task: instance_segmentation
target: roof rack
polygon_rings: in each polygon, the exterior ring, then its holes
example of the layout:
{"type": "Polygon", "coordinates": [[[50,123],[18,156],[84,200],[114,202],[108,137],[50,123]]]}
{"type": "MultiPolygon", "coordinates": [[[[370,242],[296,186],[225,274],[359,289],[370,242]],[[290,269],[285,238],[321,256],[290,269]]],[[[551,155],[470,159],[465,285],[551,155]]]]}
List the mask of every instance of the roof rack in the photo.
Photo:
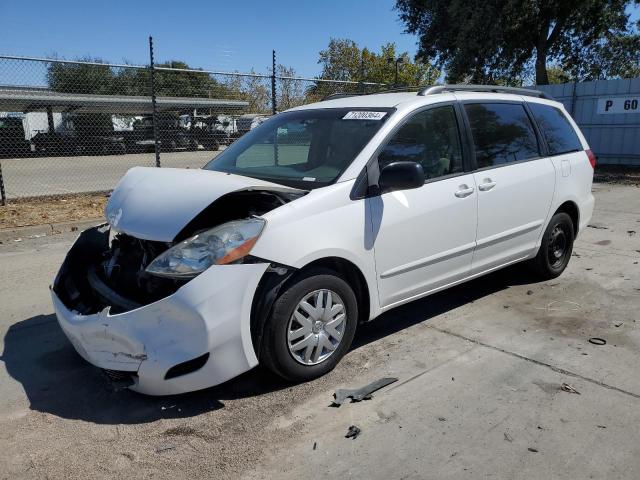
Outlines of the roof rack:
{"type": "Polygon", "coordinates": [[[335,94],[330,94],[322,98],[322,101],[331,100],[348,97],[366,95],[363,93],[333,93],[335,94]]]}
{"type": "Polygon", "coordinates": [[[410,92],[414,92],[421,89],[421,87],[415,86],[404,86],[402,87],[395,87],[376,91],[368,92],[346,93],[337,93],[328,95],[322,98],[323,101],[355,96],[362,96],[389,93],[410,92]]]}
{"type": "Polygon", "coordinates": [[[418,92],[418,96],[424,96],[437,94],[445,92],[467,91],[470,92],[481,92],[504,93],[535,97],[552,100],[554,98],[544,92],[532,89],[514,87],[487,85],[459,84],[450,85],[432,86],[423,89],[418,92]]]}

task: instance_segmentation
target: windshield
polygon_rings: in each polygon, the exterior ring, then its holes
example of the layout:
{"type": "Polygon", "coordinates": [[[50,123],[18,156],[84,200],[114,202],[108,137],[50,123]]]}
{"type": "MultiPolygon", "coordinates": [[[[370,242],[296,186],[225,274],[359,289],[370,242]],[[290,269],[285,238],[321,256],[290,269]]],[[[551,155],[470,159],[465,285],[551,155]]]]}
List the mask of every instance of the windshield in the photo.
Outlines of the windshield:
{"type": "Polygon", "coordinates": [[[345,109],[332,109],[303,110],[278,114],[247,133],[204,167],[206,169],[252,177],[306,190],[325,186],[334,182],[351,163],[391,114],[392,109],[345,109]]]}

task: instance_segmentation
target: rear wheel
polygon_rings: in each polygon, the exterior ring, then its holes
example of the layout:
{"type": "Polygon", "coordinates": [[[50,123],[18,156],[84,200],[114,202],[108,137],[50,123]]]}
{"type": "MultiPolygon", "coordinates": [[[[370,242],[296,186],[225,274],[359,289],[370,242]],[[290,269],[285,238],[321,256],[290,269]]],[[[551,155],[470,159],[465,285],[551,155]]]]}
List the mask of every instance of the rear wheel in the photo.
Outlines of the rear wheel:
{"type": "Polygon", "coordinates": [[[271,316],[266,321],[261,349],[260,360],[268,368],[285,379],[292,381],[306,381],[322,375],[333,369],[348,350],[354,337],[358,315],[356,298],[354,292],[345,281],[330,270],[322,269],[313,269],[303,274],[275,301],[271,316]]]}
{"type": "Polygon", "coordinates": [[[553,216],[546,229],[537,256],[531,261],[531,265],[538,275],[544,279],[550,279],[558,277],[565,269],[569,262],[572,252],[573,243],[575,234],[572,220],[567,213],[561,212],[553,216]]]}

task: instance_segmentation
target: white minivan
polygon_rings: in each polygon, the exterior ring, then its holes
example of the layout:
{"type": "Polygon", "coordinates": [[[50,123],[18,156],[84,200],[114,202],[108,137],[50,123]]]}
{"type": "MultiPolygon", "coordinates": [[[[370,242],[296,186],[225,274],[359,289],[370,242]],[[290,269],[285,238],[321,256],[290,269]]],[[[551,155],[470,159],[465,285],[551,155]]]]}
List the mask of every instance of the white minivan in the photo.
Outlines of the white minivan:
{"type": "Polygon", "coordinates": [[[305,381],[330,371],[348,351],[358,324],[373,319],[384,311],[517,262],[528,262],[542,278],[558,277],[569,263],[574,239],[591,218],[594,202],[591,190],[595,158],[578,128],[561,104],[534,90],[464,85],[432,87],[419,92],[401,92],[332,98],[277,114],[242,137],[202,169],[131,168],[111,194],[105,213],[108,223],[82,232],[69,252],[52,286],[52,298],[59,323],[78,353],[121,386],[152,395],[180,393],[217,385],[261,363],[289,381],[305,381]]]}

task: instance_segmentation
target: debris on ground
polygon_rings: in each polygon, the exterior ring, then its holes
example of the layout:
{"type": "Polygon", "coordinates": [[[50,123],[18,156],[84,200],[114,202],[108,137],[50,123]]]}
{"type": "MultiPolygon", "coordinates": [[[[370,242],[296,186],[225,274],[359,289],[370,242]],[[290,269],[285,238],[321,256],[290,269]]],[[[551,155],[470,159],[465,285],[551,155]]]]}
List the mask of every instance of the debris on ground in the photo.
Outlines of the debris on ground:
{"type": "Polygon", "coordinates": [[[506,432],[504,432],[504,439],[509,442],[513,442],[513,438],[506,432]]]}
{"type": "Polygon", "coordinates": [[[580,395],[580,392],[578,391],[572,386],[566,383],[562,383],[561,388],[561,390],[566,392],[568,393],[572,393],[580,395]]]}
{"type": "Polygon", "coordinates": [[[361,433],[361,429],[355,425],[351,425],[348,430],[347,435],[346,433],[345,438],[351,438],[355,440],[360,434],[361,433]]]}
{"type": "Polygon", "coordinates": [[[534,293],[533,290],[529,290],[525,293],[527,293],[527,295],[532,295],[534,293]]]}
{"type": "Polygon", "coordinates": [[[636,233],[636,231],[632,230],[628,230],[627,233],[630,236],[634,236],[636,233]]]}
{"type": "Polygon", "coordinates": [[[538,449],[531,447],[529,447],[528,450],[529,451],[534,453],[538,453],[539,451],[538,449]]]}
{"type": "Polygon", "coordinates": [[[615,327],[618,328],[620,327],[625,323],[622,322],[614,324],[615,327]]]}
{"type": "Polygon", "coordinates": [[[607,229],[609,228],[601,225],[595,224],[590,224],[586,226],[589,228],[598,229],[607,229]]]}
{"type": "Polygon", "coordinates": [[[607,343],[605,339],[597,337],[592,337],[588,339],[589,343],[600,346],[605,345],[607,343]]]}
{"type": "Polygon", "coordinates": [[[372,398],[372,393],[394,382],[398,381],[398,378],[392,377],[385,377],[358,389],[338,389],[334,394],[334,399],[331,406],[338,407],[344,403],[348,398],[352,398],[352,403],[364,400],[368,400],[372,398]]]}
{"type": "Polygon", "coordinates": [[[317,442],[314,442],[313,446],[313,450],[316,450],[317,448],[317,442]]]}
{"type": "Polygon", "coordinates": [[[163,444],[162,444],[156,448],[156,453],[161,453],[170,450],[175,449],[177,445],[173,443],[165,443],[163,444]]]}

